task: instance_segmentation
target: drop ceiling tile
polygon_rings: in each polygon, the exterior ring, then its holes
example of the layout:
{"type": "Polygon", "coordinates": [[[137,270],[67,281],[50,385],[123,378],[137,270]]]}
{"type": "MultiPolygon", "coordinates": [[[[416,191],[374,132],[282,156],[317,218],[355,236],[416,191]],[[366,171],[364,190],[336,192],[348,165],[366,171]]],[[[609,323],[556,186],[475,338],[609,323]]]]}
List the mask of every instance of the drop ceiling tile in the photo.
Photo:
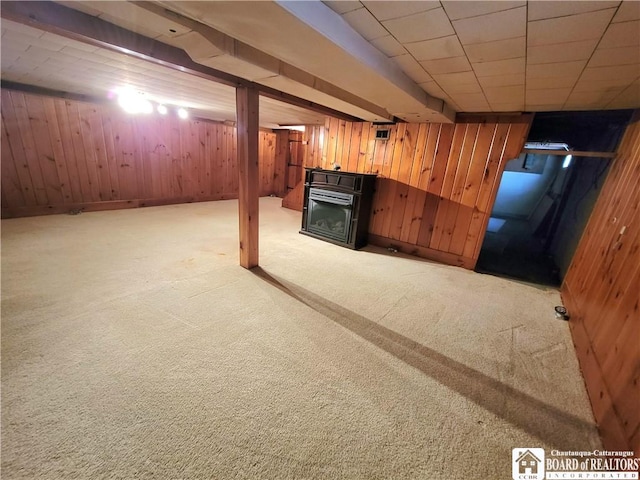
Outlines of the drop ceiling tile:
{"type": "Polygon", "coordinates": [[[59,50],[66,45],[70,45],[72,41],[64,37],[47,32],[44,32],[40,39],[45,42],[46,42],[50,45],[50,49],[55,50],[59,50]],[[60,46],[58,47],[55,46],[60,46]]]}
{"type": "MultiPolygon", "coordinates": [[[[95,53],[99,58],[104,59],[108,59],[114,61],[119,61],[117,62],[123,61],[128,58],[121,53],[104,49],[102,49],[95,53]]],[[[75,49],[75,43],[73,47],[75,49]]],[[[64,51],[64,47],[63,49],[62,51],[64,51]]]]}
{"type": "Polygon", "coordinates": [[[475,81],[475,83],[452,84],[448,84],[444,87],[447,94],[454,96],[461,94],[482,93],[483,91],[479,83],[475,81]]]}
{"type": "Polygon", "coordinates": [[[11,36],[12,32],[10,32],[2,38],[2,53],[3,55],[5,50],[10,46],[10,50],[17,52],[24,52],[28,50],[31,45],[29,42],[17,41],[13,40],[11,36]]]}
{"type": "Polygon", "coordinates": [[[474,93],[472,94],[459,94],[455,95],[454,99],[460,103],[464,104],[467,103],[475,103],[486,104],[487,101],[483,93],[474,93]]]}
{"type": "Polygon", "coordinates": [[[524,103],[524,94],[525,90],[524,85],[515,85],[517,86],[494,87],[484,88],[484,92],[488,101],[491,103],[496,102],[500,103],[503,102],[520,102],[524,103]]]}
{"type": "Polygon", "coordinates": [[[526,90],[526,103],[539,104],[560,103],[565,102],[571,92],[571,88],[563,88],[561,89],[554,89],[526,90]]]}
{"type": "Polygon", "coordinates": [[[362,4],[358,1],[348,0],[350,1],[344,0],[346,1],[324,1],[322,2],[330,8],[335,12],[339,14],[343,14],[357,9],[362,7],[362,4]]]}
{"type": "Polygon", "coordinates": [[[611,66],[605,67],[586,67],[581,76],[581,80],[585,81],[598,80],[606,80],[612,78],[623,80],[633,81],[640,76],[640,66],[636,64],[634,65],[611,66]]]}
{"type": "Polygon", "coordinates": [[[542,89],[565,88],[573,87],[576,83],[579,75],[574,75],[567,77],[554,77],[532,78],[528,78],[526,83],[527,89],[542,89]]]}
{"type": "Polygon", "coordinates": [[[396,39],[402,43],[416,42],[426,40],[447,36],[455,33],[451,25],[447,16],[442,8],[437,8],[428,11],[405,17],[384,21],[382,23],[396,39]]]}
{"type": "Polygon", "coordinates": [[[4,48],[0,57],[0,61],[3,69],[9,66],[19,58],[21,52],[9,50],[4,48]]]}
{"type": "Polygon", "coordinates": [[[407,53],[406,49],[391,35],[386,35],[386,36],[371,40],[370,43],[383,53],[389,57],[393,57],[407,53]]]}
{"type": "Polygon", "coordinates": [[[609,109],[636,108],[640,103],[640,82],[636,82],[630,86],[626,89],[607,105],[608,110],[609,109]]]}
{"type": "Polygon", "coordinates": [[[491,110],[489,104],[485,101],[467,101],[467,102],[459,104],[460,112],[467,112],[471,113],[484,112],[490,112],[491,110]]]}
{"type": "Polygon", "coordinates": [[[630,46],[640,46],[640,21],[630,21],[628,22],[611,24],[605,33],[598,47],[601,48],[606,48],[630,46]]]}
{"type": "Polygon", "coordinates": [[[632,64],[638,64],[640,70],[640,49],[634,45],[629,47],[609,48],[599,48],[595,51],[588,64],[588,67],[605,66],[632,64]]]}
{"type": "Polygon", "coordinates": [[[477,83],[476,75],[472,72],[461,72],[459,73],[452,73],[448,74],[434,75],[433,78],[443,89],[447,90],[447,86],[467,84],[472,84],[477,83]]]}
{"type": "Polygon", "coordinates": [[[460,104],[459,109],[455,112],[460,113],[486,113],[492,111],[490,105],[486,102],[478,102],[474,103],[470,103],[460,104]]]}
{"type": "Polygon", "coordinates": [[[609,8],[616,8],[621,3],[618,1],[534,1],[528,2],[528,20],[532,21],[560,17],[564,17],[582,13],[601,10],[609,8]]]}
{"type": "Polygon", "coordinates": [[[526,52],[526,36],[483,43],[466,45],[464,48],[469,59],[473,63],[486,62],[513,58],[524,57],[526,52]]]}
{"type": "MultiPolygon", "coordinates": [[[[90,52],[76,48],[76,44],[74,44],[73,47],[67,46],[63,47],[60,51],[77,58],[82,59],[88,60],[90,61],[94,59],[96,54],[95,52],[90,52]]],[[[123,58],[128,58],[127,56],[123,58]]]]}
{"type": "Polygon", "coordinates": [[[456,35],[448,36],[436,39],[410,43],[405,44],[406,49],[419,61],[428,60],[433,60],[445,58],[456,57],[466,55],[456,35]]]}
{"type": "Polygon", "coordinates": [[[443,1],[442,3],[450,20],[456,20],[466,18],[479,16],[502,11],[524,6],[527,2],[523,1],[470,1],[443,1]]]}
{"type": "Polygon", "coordinates": [[[456,32],[462,44],[467,45],[487,42],[525,36],[526,34],[526,7],[518,7],[518,8],[476,17],[458,20],[452,22],[456,32]]]}
{"type": "Polygon", "coordinates": [[[32,70],[36,69],[41,66],[41,62],[32,60],[29,57],[23,56],[16,60],[15,65],[18,65],[26,70],[32,70]]]}
{"type": "Polygon", "coordinates": [[[589,105],[603,107],[624,91],[625,87],[615,87],[606,90],[579,92],[573,91],[568,98],[566,102],[567,106],[584,105],[589,105]]]}
{"type": "Polygon", "coordinates": [[[605,101],[589,103],[581,102],[572,102],[568,100],[564,105],[563,109],[567,111],[597,110],[604,109],[607,104],[605,101]]]}
{"type": "Polygon", "coordinates": [[[526,75],[528,80],[538,78],[561,77],[576,77],[580,75],[586,64],[586,60],[585,60],[571,62],[531,65],[527,65],[526,75]]]}
{"type": "Polygon", "coordinates": [[[627,79],[613,77],[599,80],[579,79],[576,84],[573,90],[577,92],[586,92],[601,91],[614,88],[625,88],[634,82],[627,79]]]}
{"type": "Polygon", "coordinates": [[[525,75],[523,71],[522,73],[514,74],[500,75],[485,77],[479,77],[478,80],[483,87],[499,87],[503,86],[524,85],[525,83],[525,75]]]}
{"type": "Polygon", "coordinates": [[[524,110],[524,102],[520,102],[498,103],[493,102],[490,104],[492,112],[518,112],[524,110]]]}
{"type": "Polygon", "coordinates": [[[399,18],[434,9],[440,7],[440,2],[436,1],[417,1],[396,0],[392,1],[368,1],[362,2],[367,9],[379,20],[382,21],[399,18]]]}
{"type": "MultiPolygon", "coordinates": [[[[36,46],[46,48],[51,45],[37,37],[36,37],[16,31],[8,30],[2,38],[2,44],[9,44],[13,45],[17,48],[25,50],[31,46],[36,46]]],[[[59,45],[55,45],[54,48],[59,49],[59,45]]]]}
{"type": "Polygon", "coordinates": [[[419,62],[420,64],[430,75],[452,73],[469,71],[471,70],[471,66],[465,56],[460,56],[460,57],[437,59],[438,60],[430,60],[419,62]]]}
{"type": "Polygon", "coordinates": [[[492,62],[474,63],[473,68],[477,77],[481,77],[503,75],[517,74],[525,72],[525,57],[512,59],[493,61],[492,62]]]}
{"type": "Polygon", "coordinates": [[[536,46],[529,46],[527,49],[527,64],[530,65],[550,63],[568,62],[572,61],[589,59],[597,45],[599,39],[595,38],[593,39],[576,42],[536,46]]]}
{"type": "Polygon", "coordinates": [[[405,54],[399,56],[393,57],[393,60],[397,62],[402,70],[412,79],[417,83],[422,83],[427,82],[433,80],[431,77],[417,61],[409,54],[405,54]]]}
{"type": "Polygon", "coordinates": [[[624,22],[634,20],[640,20],[640,3],[636,0],[624,0],[618,9],[612,21],[613,23],[624,22]]]}
{"type": "Polygon", "coordinates": [[[531,46],[555,44],[600,38],[610,21],[616,9],[607,9],[598,11],[551,19],[532,21],[528,22],[528,45],[531,46]]]}
{"type": "Polygon", "coordinates": [[[2,19],[2,29],[9,31],[17,32],[30,38],[39,38],[43,35],[43,31],[27,25],[22,24],[8,20],[2,19]]]}
{"type": "Polygon", "coordinates": [[[564,101],[559,103],[545,104],[540,104],[526,103],[525,110],[530,111],[538,112],[553,111],[560,111],[563,109],[564,101]]]}
{"type": "Polygon", "coordinates": [[[385,29],[366,8],[361,8],[341,15],[355,30],[367,40],[370,40],[388,35],[388,33],[385,29]]]}

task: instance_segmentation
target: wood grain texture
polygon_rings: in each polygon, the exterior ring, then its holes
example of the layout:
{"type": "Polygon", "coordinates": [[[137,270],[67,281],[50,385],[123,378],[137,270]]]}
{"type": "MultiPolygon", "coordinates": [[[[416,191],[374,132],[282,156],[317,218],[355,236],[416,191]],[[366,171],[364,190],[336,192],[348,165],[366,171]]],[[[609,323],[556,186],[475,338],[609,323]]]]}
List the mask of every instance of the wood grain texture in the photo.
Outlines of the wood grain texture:
{"type": "MultiPolygon", "coordinates": [[[[183,120],[173,117],[151,116],[131,116],[107,104],[94,104],[3,89],[1,106],[2,116],[2,217],[11,217],[63,213],[72,210],[98,210],[155,204],[164,204],[238,198],[238,183],[236,129],[232,126],[197,119],[183,120]]],[[[276,134],[262,129],[259,134],[259,195],[282,195],[282,167],[276,169],[276,134]]]]}
{"type": "MultiPolygon", "coordinates": [[[[305,160],[305,166],[318,166],[331,170],[337,163],[346,171],[378,174],[378,178],[369,231],[376,244],[402,246],[402,250],[424,257],[473,269],[478,257],[503,169],[507,161],[518,156],[524,145],[532,119],[532,115],[485,116],[461,116],[456,124],[415,124],[407,123],[379,126],[368,123],[351,123],[331,118],[325,124],[321,162],[305,160]],[[374,140],[378,128],[390,129],[388,140],[374,140]]],[[[284,206],[301,210],[303,189],[294,189],[284,206]]]]}
{"type": "Polygon", "coordinates": [[[637,182],[640,177],[640,116],[637,111],[619,146],[617,154],[581,239],[561,289],[562,296],[571,316],[570,326],[587,389],[604,444],[607,449],[640,451],[640,345],[640,189],[637,182]]]}
{"type": "Polygon", "coordinates": [[[259,256],[259,187],[260,183],[259,154],[259,96],[257,90],[244,87],[236,87],[237,136],[237,166],[239,189],[239,199],[238,203],[239,217],[239,237],[240,265],[248,269],[258,266],[259,256]]]}
{"type": "Polygon", "coordinates": [[[303,186],[304,168],[309,167],[321,167],[324,163],[325,152],[327,147],[325,140],[324,127],[315,125],[307,125],[304,132],[286,130],[277,133],[277,148],[279,156],[276,160],[278,164],[282,161],[280,157],[281,155],[285,156],[286,168],[286,190],[283,196],[282,206],[291,209],[302,211],[304,190],[303,186]]]}

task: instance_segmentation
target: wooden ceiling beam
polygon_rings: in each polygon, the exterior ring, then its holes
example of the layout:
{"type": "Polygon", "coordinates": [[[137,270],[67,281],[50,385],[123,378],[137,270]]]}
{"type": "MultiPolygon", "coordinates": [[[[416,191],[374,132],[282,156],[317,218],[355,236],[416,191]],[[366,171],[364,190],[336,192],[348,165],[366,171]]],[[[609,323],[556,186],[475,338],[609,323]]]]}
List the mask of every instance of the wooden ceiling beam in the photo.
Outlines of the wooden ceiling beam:
{"type": "Polygon", "coordinates": [[[237,76],[196,63],[182,49],[168,45],[114,25],[99,18],[49,1],[3,1],[0,11],[2,18],[33,27],[99,47],[104,48],[138,58],[195,76],[236,88],[241,87],[257,90],[260,95],[321,114],[349,121],[362,121],[359,118],[284,92],[252,82],[237,76]]]}
{"type": "Polygon", "coordinates": [[[557,155],[562,156],[571,155],[574,157],[585,157],[606,158],[610,159],[616,156],[616,152],[607,152],[587,151],[565,150],[532,149],[526,148],[522,150],[522,153],[533,154],[557,155]]]}

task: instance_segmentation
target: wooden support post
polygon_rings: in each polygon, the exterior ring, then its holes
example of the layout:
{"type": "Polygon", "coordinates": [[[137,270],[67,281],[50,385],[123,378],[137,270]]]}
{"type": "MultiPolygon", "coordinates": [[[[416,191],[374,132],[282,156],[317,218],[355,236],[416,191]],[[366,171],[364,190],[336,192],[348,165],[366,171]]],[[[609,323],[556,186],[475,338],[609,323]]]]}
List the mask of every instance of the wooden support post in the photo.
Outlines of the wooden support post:
{"type": "Polygon", "coordinates": [[[237,155],[239,179],[239,231],[240,265],[248,269],[258,266],[259,248],[259,164],[258,153],[259,131],[259,95],[257,90],[249,87],[239,86],[236,90],[237,138],[237,155]]]}

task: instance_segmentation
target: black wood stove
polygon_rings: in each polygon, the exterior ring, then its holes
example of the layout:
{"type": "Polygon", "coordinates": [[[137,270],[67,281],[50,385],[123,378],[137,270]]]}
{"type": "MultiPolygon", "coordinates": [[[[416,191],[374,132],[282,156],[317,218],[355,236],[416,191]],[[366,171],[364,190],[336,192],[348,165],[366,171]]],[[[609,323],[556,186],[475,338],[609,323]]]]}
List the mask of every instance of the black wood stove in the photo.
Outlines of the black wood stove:
{"type": "Polygon", "coordinates": [[[375,185],[376,175],[306,168],[305,173],[304,202],[301,233],[349,248],[356,249],[367,244],[367,237],[372,201],[375,185]]]}

